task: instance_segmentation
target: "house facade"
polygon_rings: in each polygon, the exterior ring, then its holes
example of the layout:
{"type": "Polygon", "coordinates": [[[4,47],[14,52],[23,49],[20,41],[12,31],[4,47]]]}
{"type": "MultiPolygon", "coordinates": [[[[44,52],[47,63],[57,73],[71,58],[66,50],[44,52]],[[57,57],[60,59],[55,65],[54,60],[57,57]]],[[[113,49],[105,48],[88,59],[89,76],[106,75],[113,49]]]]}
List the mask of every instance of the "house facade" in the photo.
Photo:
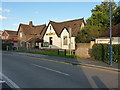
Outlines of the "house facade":
{"type": "Polygon", "coordinates": [[[31,48],[37,46],[39,47],[39,43],[43,42],[42,41],[41,36],[42,31],[44,31],[44,28],[47,26],[45,24],[43,25],[34,26],[31,20],[29,23],[29,25],[25,24],[20,24],[17,32],[18,38],[19,43],[18,41],[19,48],[20,47],[31,48]]]}
{"type": "Polygon", "coordinates": [[[24,24],[20,24],[18,30],[17,34],[18,36],[18,41],[19,47],[32,48],[38,47],[39,48],[44,48],[61,49],[75,49],[75,37],[76,37],[78,32],[84,27],[85,23],[83,18],[81,19],[73,20],[62,22],[58,22],[50,21],[48,25],[46,26],[45,24],[43,25],[34,26],[32,23],[32,21],[29,22],[29,25],[24,24]]]}
{"type": "Polygon", "coordinates": [[[12,46],[17,48],[18,46],[17,32],[18,31],[8,30],[4,30],[1,36],[1,37],[3,41],[2,43],[10,43],[12,46]]]}
{"type": "Polygon", "coordinates": [[[44,31],[43,39],[45,43],[48,43],[48,47],[45,48],[53,48],[58,49],[56,48],[65,49],[70,49],[70,48],[74,50],[75,48],[75,37],[76,37],[78,32],[84,27],[85,23],[84,24],[84,20],[83,18],[81,19],[74,20],[63,22],[56,22],[50,21],[47,27],[45,33],[44,31]]]}
{"type": "Polygon", "coordinates": [[[2,33],[3,33],[0,29],[0,39],[2,39],[2,33]]]}
{"type": "MultiPolygon", "coordinates": [[[[114,26],[113,25],[112,32],[112,44],[120,44],[120,23],[118,24],[114,26]]],[[[108,30],[105,32],[97,38],[95,39],[95,43],[100,44],[110,44],[110,41],[109,30],[108,30]]]]}
{"type": "MultiPolygon", "coordinates": [[[[95,43],[104,44],[110,44],[110,38],[106,37],[100,37],[102,38],[97,38],[95,41],[95,43]]],[[[120,37],[112,37],[112,44],[120,44],[120,37]]]]}
{"type": "Polygon", "coordinates": [[[5,40],[12,40],[17,41],[17,31],[8,30],[4,30],[1,36],[2,39],[5,40]]]}

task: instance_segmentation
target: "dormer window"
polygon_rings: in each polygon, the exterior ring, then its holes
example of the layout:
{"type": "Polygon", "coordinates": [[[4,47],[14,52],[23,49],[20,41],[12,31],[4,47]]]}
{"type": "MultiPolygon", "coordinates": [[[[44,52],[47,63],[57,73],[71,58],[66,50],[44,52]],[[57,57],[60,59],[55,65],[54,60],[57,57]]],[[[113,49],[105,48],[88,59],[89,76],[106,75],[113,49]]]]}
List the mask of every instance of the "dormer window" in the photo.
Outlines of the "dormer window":
{"type": "Polygon", "coordinates": [[[20,32],[20,37],[22,37],[22,32],[20,32]]]}

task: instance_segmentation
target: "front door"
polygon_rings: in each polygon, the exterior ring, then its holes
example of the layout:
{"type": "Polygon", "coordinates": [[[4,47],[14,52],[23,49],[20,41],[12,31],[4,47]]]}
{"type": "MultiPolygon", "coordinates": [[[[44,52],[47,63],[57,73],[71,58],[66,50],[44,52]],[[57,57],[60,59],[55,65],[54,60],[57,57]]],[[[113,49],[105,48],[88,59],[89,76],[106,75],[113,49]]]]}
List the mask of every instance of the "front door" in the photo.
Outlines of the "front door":
{"type": "Polygon", "coordinates": [[[49,38],[50,45],[54,44],[53,43],[53,39],[54,38],[50,37],[49,38]]]}

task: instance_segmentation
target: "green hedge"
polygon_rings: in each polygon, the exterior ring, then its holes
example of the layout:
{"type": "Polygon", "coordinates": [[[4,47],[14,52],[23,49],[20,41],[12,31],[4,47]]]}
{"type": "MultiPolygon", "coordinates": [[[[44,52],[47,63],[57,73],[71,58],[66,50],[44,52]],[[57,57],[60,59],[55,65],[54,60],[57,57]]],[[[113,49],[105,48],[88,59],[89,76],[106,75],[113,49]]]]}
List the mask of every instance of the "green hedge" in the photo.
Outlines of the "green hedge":
{"type": "MultiPolygon", "coordinates": [[[[105,61],[109,61],[110,60],[110,56],[109,51],[110,53],[110,48],[109,44],[95,44],[94,46],[93,44],[92,52],[92,56],[97,60],[105,61]]],[[[112,51],[113,55],[113,61],[118,62],[120,63],[120,44],[115,44],[117,45],[112,45],[113,47],[113,53],[112,51]]]]}

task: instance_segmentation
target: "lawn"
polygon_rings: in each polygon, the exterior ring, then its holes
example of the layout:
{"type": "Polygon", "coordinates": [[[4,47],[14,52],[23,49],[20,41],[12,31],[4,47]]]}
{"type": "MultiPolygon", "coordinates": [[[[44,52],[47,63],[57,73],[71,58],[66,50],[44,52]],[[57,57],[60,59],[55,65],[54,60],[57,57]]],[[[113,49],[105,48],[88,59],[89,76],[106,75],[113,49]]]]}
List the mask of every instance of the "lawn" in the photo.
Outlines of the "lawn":
{"type": "Polygon", "coordinates": [[[65,51],[59,51],[59,55],[58,52],[58,50],[49,50],[45,49],[47,50],[42,50],[38,52],[39,51],[35,52],[37,51],[31,51],[25,50],[27,51],[23,50],[15,50],[15,52],[22,52],[26,53],[39,54],[52,56],[56,56],[70,58],[75,58],[76,56],[74,54],[70,55],[70,51],[66,51],[66,53],[65,55],[65,51]]]}

